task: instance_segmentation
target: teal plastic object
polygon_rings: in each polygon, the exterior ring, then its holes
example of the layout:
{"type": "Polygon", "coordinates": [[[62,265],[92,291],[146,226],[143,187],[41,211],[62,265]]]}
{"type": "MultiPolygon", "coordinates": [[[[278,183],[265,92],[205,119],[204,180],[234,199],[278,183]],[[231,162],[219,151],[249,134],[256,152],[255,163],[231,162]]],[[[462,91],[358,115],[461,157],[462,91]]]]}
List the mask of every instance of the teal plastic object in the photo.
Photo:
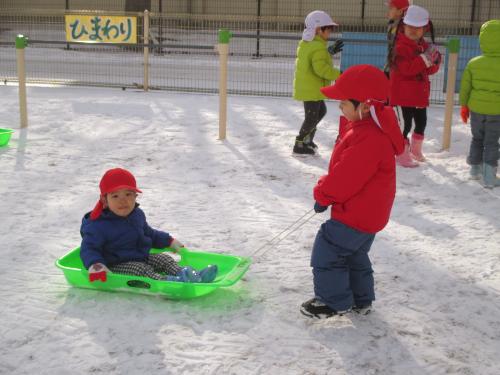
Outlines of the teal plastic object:
{"type": "Polygon", "coordinates": [[[0,128],[0,147],[2,147],[8,145],[10,139],[13,132],[13,130],[11,129],[6,129],[0,128]]]}
{"type": "MultiPolygon", "coordinates": [[[[163,281],[142,277],[108,273],[106,282],[96,281],[92,282],[88,281],[88,272],[83,265],[80,256],[80,248],[77,247],[56,261],[56,266],[62,270],[69,284],[76,287],[108,291],[121,291],[165,296],[170,299],[190,299],[203,296],[213,292],[218,288],[231,286],[241,279],[248,269],[251,263],[251,258],[237,256],[189,250],[185,248],[179,252],[181,258],[179,266],[191,266],[195,269],[201,269],[210,264],[218,265],[218,274],[213,283],[186,283],[163,281]]],[[[151,254],[173,250],[169,248],[163,249],[151,249],[151,254]]]]}

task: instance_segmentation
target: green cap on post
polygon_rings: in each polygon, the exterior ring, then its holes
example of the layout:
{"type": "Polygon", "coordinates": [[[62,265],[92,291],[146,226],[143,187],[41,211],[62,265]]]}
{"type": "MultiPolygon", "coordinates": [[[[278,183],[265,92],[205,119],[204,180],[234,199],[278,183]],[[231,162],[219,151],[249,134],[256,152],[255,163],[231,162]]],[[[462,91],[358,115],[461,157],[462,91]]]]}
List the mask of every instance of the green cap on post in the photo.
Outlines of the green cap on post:
{"type": "Polygon", "coordinates": [[[450,54],[451,53],[458,53],[460,49],[460,40],[456,38],[452,38],[454,39],[449,39],[447,44],[447,48],[450,54]]]}
{"type": "Polygon", "coordinates": [[[220,44],[228,44],[232,36],[232,34],[229,30],[225,29],[219,29],[218,36],[219,45],[220,44]]]}
{"type": "Polygon", "coordinates": [[[16,49],[24,49],[28,44],[28,38],[21,34],[18,34],[16,37],[16,43],[15,41],[16,47],[16,49]]]}

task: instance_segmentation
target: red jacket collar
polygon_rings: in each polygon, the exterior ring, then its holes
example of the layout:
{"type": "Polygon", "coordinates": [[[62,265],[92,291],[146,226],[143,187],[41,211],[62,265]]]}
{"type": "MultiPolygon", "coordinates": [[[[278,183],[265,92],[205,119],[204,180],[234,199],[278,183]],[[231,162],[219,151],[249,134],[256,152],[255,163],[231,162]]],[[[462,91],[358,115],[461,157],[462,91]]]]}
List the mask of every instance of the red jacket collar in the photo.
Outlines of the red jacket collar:
{"type": "Polygon", "coordinates": [[[397,36],[398,42],[399,43],[413,49],[419,49],[422,53],[428,46],[428,44],[423,37],[417,41],[415,41],[407,37],[404,33],[404,31],[400,31],[397,36]]]}

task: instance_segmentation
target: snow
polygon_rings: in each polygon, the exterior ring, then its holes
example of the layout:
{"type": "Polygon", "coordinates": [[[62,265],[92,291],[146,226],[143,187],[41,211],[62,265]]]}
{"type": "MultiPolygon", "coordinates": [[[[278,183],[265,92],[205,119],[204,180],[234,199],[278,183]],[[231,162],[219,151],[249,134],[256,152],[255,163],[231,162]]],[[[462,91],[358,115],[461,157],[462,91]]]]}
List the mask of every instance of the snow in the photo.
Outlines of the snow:
{"type": "Polygon", "coordinates": [[[371,251],[375,272],[377,299],[373,313],[365,317],[352,315],[320,321],[310,320],[299,313],[299,304],[312,296],[312,277],[308,261],[317,227],[328,218],[327,212],[306,220],[313,204],[312,189],[318,177],[325,172],[337,130],[338,109],[336,102],[328,102],[328,113],[316,136],[321,152],[319,157],[297,158],[291,155],[292,142],[302,120],[302,105],[288,98],[229,97],[228,140],[218,141],[218,96],[127,90],[32,86],[28,88],[29,128],[19,130],[17,86],[1,86],[0,127],[16,129],[8,147],[1,149],[0,274],[0,374],[185,374],[499,374],[500,362],[500,240],[499,227],[500,191],[486,191],[476,182],[467,180],[466,155],[470,138],[470,128],[459,123],[455,111],[451,151],[440,152],[444,107],[431,107],[425,147],[429,161],[415,170],[398,169],[398,193],[390,224],[377,237],[371,251]],[[285,231],[273,244],[258,251],[246,276],[237,285],[195,300],[177,301],[136,294],[99,292],[69,287],[61,271],[54,266],[55,260],[80,243],[79,227],[82,215],[93,207],[98,196],[98,182],[105,170],[118,165],[133,171],[143,192],[139,200],[151,226],[168,231],[192,249],[251,256],[267,242],[302,217],[296,230],[285,231]]]}

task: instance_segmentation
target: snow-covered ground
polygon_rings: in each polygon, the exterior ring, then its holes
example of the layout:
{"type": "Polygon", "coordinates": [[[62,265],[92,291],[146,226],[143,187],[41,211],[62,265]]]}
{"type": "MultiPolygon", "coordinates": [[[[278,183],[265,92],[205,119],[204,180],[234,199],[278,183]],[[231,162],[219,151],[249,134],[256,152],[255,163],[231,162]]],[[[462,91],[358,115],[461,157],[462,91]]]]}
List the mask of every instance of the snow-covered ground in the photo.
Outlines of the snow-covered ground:
{"type": "Polygon", "coordinates": [[[228,140],[218,141],[218,96],[105,89],[51,87],[28,87],[29,129],[19,131],[17,86],[0,86],[0,127],[16,129],[9,146],[0,150],[0,251],[0,374],[378,374],[498,374],[500,370],[500,190],[486,191],[476,182],[468,181],[465,157],[470,137],[468,127],[454,121],[451,152],[440,152],[444,108],[431,107],[425,148],[429,161],[415,170],[398,169],[398,191],[391,222],[376,238],[371,254],[375,270],[377,299],[374,312],[366,317],[351,315],[317,322],[301,316],[298,305],[312,296],[312,279],[309,263],[312,242],[319,226],[329,215],[318,214],[275,246],[261,250],[244,279],[234,286],[191,301],[174,301],[136,294],[99,292],[70,287],[53,261],[80,243],[79,227],[82,215],[92,208],[98,196],[98,181],[106,169],[119,166],[132,170],[143,193],[139,200],[152,226],[168,231],[193,249],[249,256],[312,208],[312,187],[326,168],[337,131],[338,107],[330,101],[327,116],[317,133],[320,157],[296,158],[291,155],[292,142],[302,120],[302,105],[286,98],[229,97],[228,140]]]}

